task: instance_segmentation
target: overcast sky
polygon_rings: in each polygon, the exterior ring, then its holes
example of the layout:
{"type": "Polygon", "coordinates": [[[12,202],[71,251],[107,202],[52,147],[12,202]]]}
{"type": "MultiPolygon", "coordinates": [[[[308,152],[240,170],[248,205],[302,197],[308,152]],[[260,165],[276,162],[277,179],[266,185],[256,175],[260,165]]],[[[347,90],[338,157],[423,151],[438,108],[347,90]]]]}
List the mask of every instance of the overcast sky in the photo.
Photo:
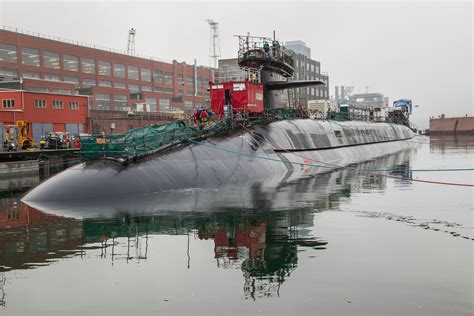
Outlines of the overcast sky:
{"type": "Polygon", "coordinates": [[[223,58],[236,57],[237,40],[233,35],[249,32],[253,35],[270,36],[274,30],[281,41],[302,40],[312,49],[312,58],[321,61],[321,71],[329,73],[330,93],[334,95],[334,85],[354,86],[357,92],[380,92],[389,97],[391,102],[399,98],[409,98],[419,105],[412,119],[419,128],[428,127],[428,116],[473,114],[473,27],[472,23],[473,6],[471,1],[459,2],[452,1],[438,2],[360,2],[356,1],[342,2],[291,1],[279,2],[264,1],[260,2],[206,2],[96,1],[92,2],[80,1],[38,1],[0,0],[0,24],[118,49],[126,50],[128,29],[132,27],[136,29],[136,52],[164,59],[192,62],[195,57],[199,64],[209,65],[209,27],[204,19],[211,18],[219,23],[221,54],[223,58]]]}

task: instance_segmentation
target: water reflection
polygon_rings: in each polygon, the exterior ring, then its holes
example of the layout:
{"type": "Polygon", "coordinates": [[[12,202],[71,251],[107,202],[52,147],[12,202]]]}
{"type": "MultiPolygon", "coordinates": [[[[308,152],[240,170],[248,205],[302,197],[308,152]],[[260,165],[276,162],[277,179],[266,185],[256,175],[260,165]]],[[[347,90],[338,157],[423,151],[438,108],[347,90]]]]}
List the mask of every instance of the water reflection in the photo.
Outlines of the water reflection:
{"type": "MultiPolygon", "coordinates": [[[[89,258],[88,253],[93,253],[101,259],[114,263],[118,260],[134,263],[160,254],[149,251],[149,238],[159,235],[187,236],[189,245],[189,238],[200,240],[214,240],[214,257],[217,269],[241,269],[244,279],[243,292],[245,298],[251,299],[278,296],[280,287],[298,266],[298,254],[305,249],[325,250],[330,244],[322,238],[314,235],[314,217],[317,212],[337,209],[339,202],[350,197],[352,193],[386,189],[387,178],[380,174],[368,174],[346,169],[303,180],[296,183],[281,185],[273,191],[256,186],[251,200],[245,203],[245,208],[230,207],[210,212],[194,212],[193,208],[168,213],[154,212],[121,211],[78,219],[56,214],[47,214],[19,202],[20,195],[1,199],[0,212],[0,273],[21,269],[37,268],[68,258],[73,259],[77,257],[89,258]]],[[[360,169],[389,170],[392,175],[410,176],[410,150],[374,160],[354,167],[360,169]]],[[[0,303],[4,304],[4,281],[0,280],[0,303]]],[[[186,253],[188,268],[192,267],[192,258],[188,248],[186,253]]],[[[397,180],[408,186],[409,181],[397,180]]]]}
{"type": "Polygon", "coordinates": [[[474,135],[441,135],[437,136],[432,136],[429,138],[430,150],[433,152],[439,152],[443,154],[447,151],[452,150],[460,151],[464,151],[468,152],[474,148],[474,135]]]}

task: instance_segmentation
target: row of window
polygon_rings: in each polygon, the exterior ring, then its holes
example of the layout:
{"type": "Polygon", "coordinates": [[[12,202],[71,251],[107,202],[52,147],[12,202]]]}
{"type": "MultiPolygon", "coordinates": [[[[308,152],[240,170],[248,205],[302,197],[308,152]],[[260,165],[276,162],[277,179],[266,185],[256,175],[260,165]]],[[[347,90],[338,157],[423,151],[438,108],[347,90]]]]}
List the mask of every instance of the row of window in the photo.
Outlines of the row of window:
{"type": "MultiPolygon", "coordinates": [[[[127,95],[119,95],[115,94],[113,95],[101,93],[97,93],[95,96],[95,109],[100,110],[112,110],[112,104],[113,106],[113,110],[118,111],[127,111],[131,110],[133,106],[128,105],[128,99],[127,95]]],[[[169,111],[171,103],[170,99],[145,98],[146,107],[146,111],[148,112],[169,111]]],[[[191,111],[194,107],[193,101],[184,101],[184,106],[185,110],[191,111]]]]}
{"type": "MultiPolygon", "coordinates": [[[[133,80],[139,80],[149,82],[161,83],[170,84],[174,83],[174,77],[172,72],[166,72],[159,70],[127,65],[118,63],[113,63],[99,60],[96,64],[96,59],[82,57],[80,58],[76,56],[63,54],[61,62],[60,54],[55,52],[43,51],[43,67],[54,69],[61,69],[61,65],[64,70],[89,74],[97,74],[102,76],[106,76],[118,78],[127,78],[133,80]]],[[[21,47],[21,64],[40,67],[40,53],[38,49],[21,47]]],[[[0,43],[0,61],[18,63],[17,50],[16,45],[0,43]]],[[[186,83],[191,86],[194,85],[194,76],[186,76],[186,83]]],[[[184,85],[183,75],[178,75],[182,78],[177,82],[184,85]]],[[[198,81],[198,85],[202,84],[198,81]]]]}
{"type": "MultiPolygon", "coordinates": [[[[15,100],[13,99],[3,99],[2,102],[2,107],[5,108],[14,108],[15,106],[15,100]]],[[[46,100],[35,100],[34,103],[34,107],[37,108],[42,109],[46,108],[46,100]]],[[[55,100],[53,101],[52,102],[52,108],[55,109],[63,109],[63,101],[59,100],[55,100]]],[[[71,101],[67,104],[69,104],[69,109],[72,110],[79,110],[79,103],[74,101],[71,101]]]]}
{"type": "Polygon", "coordinates": [[[307,59],[305,60],[300,60],[296,58],[295,61],[295,68],[297,71],[299,70],[304,73],[306,69],[306,72],[316,73],[318,74],[320,73],[320,69],[319,64],[318,62],[307,59]]]}
{"type": "MultiPolygon", "coordinates": [[[[34,103],[34,107],[39,109],[43,109],[47,108],[47,104],[46,100],[35,100],[34,103]]],[[[53,100],[52,103],[52,108],[55,109],[63,109],[63,101],[59,100],[53,100]]],[[[69,101],[68,103],[70,111],[71,110],[79,110],[79,103],[75,101],[69,101]]]]}
{"type": "MultiPolygon", "coordinates": [[[[73,93],[69,90],[63,89],[51,89],[46,87],[28,86],[26,90],[34,92],[48,93],[65,94],[71,94],[73,93]]],[[[168,94],[173,94],[174,90],[170,88],[161,88],[155,87],[154,92],[158,92],[168,94]]],[[[138,93],[139,91],[139,87],[131,87],[130,93],[138,93]]],[[[206,92],[204,96],[209,97],[209,92],[206,92]]],[[[182,90],[181,89],[178,93],[182,95],[182,90]]],[[[195,94],[189,93],[186,94],[192,96],[195,94]]],[[[143,86],[141,91],[149,91],[144,89],[143,90],[143,86]]],[[[201,92],[198,96],[202,96],[201,92]]]]}
{"type": "MultiPolygon", "coordinates": [[[[104,87],[111,87],[123,89],[127,89],[127,84],[123,82],[113,82],[109,80],[99,80],[88,78],[82,78],[82,88],[98,85],[104,87]]],[[[151,91],[169,93],[171,94],[175,91],[171,88],[154,87],[146,85],[128,84],[128,89],[133,93],[144,91],[151,91]]],[[[0,68],[0,77],[2,77],[6,80],[14,80],[18,78],[18,71],[14,69],[4,68],[0,68]]],[[[74,84],[76,88],[80,88],[80,77],[69,76],[63,75],[63,82],[74,84]]],[[[41,79],[40,73],[31,71],[22,71],[23,78],[32,79],[41,79]]],[[[56,74],[47,73],[43,76],[45,80],[56,81],[61,82],[61,75],[56,74]]],[[[198,81],[198,89],[202,88],[201,81],[198,81]]],[[[198,90],[198,95],[202,95],[201,91],[198,90]]],[[[209,84],[208,82],[205,84],[206,88],[209,84]]],[[[188,83],[188,87],[192,87],[193,86],[188,83]]],[[[188,94],[193,93],[188,90],[188,94]]]]}
{"type": "Polygon", "coordinates": [[[328,96],[328,90],[324,88],[320,89],[316,88],[305,87],[307,88],[296,88],[297,92],[297,94],[305,94],[309,96],[325,97],[326,99],[328,96]]]}

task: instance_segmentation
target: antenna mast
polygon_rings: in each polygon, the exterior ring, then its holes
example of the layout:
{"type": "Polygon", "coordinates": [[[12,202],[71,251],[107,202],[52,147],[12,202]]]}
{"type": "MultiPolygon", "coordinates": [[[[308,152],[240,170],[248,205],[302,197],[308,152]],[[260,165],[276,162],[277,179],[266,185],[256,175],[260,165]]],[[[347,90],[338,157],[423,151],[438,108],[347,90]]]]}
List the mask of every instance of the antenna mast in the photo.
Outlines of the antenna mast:
{"type": "Polygon", "coordinates": [[[127,50],[127,54],[132,55],[136,54],[135,53],[135,39],[136,29],[132,28],[129,30],[128,39],[127,50]]]}
{"type": "Polygon", "coordinates": [[[206,19],[206,22],[209,24],[210,28],[210,35],[209,56],[209,66],[215,68],[219,67],[218,66],[218,57],[220,57],[220,43],[219,38],[218,23],[211,19],[206,19]]]}

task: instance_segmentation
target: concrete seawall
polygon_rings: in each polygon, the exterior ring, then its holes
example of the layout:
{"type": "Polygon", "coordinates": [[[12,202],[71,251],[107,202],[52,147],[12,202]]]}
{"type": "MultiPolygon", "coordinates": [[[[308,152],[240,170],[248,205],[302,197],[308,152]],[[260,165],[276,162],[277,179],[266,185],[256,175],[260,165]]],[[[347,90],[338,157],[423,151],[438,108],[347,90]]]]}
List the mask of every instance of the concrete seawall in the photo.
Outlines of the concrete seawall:
{"type": "Polygon", "coordinates": [[[464,134],[462,135],[474,135],[474,116],[465,116],[463,117],[439,118],[430,119],[430,134],[433,135],[464,134]]]}
{"type": "Polygon", "coordinates": [[[38,160],[27,160],[24,161],[0,162],[0,177],[5,178],[10,176],[17,177],[15,176],[26,175],[39,174],[39,164],[38,160]]]}

